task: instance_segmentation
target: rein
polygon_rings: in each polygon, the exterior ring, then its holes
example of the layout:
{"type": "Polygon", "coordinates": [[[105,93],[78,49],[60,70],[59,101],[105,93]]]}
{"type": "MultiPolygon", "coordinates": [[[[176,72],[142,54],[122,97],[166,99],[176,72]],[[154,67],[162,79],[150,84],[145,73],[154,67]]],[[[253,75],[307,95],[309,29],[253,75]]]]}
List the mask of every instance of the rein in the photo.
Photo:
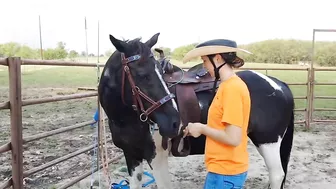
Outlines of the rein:
{"type": "MultiPolygon", "coordinates": [[[[127,75],[128,80],[130,84],[132,92],[133,103],[132,106],[135,111],[141,112],[139,117],[142,122],[146,122],[148,120],[148,116],[154,111],[162,105],[175,97],[174,93],[170,93],[161,99],[157,101],[153,100],[140,90],[140,88],[136,85],[132,76],[129,68],[128,63],[136,62],[141,59],[141,55],[136,55],[125,58],[125,54],[121,53],[122,66],[123,70],[122,77],[122,100],[125,106],[126,104],[124,98],[124,88],[126,76],[124,75],[127,75]],[[148,101],[151,105],[146,111],[142,102],[141,97],[148,101]]],[[[154,56],[151,53],[150,57],[154,56]]]]}

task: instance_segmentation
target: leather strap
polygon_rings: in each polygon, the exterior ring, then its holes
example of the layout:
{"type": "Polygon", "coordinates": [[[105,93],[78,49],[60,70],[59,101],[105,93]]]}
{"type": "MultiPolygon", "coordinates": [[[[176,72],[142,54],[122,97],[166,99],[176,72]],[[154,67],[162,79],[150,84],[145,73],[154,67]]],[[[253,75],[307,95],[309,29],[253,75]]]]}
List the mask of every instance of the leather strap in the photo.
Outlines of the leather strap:
{"type": "MultiPolygon", "coordinates": [[[[189,122],[200,122],[201,114],[201,110],[199,106],[196,94],[193,85],[189,84],[180,84],[176,85],[176,94],[178,103],[179,111],[180,113],[183,126],[182,129],[183,129],[187,126],[189,122]]],[[[178,147],[181,140],[181,136],[177,136],[179,137],[174,138],[172,144],[171,153],[176,157],[184,157],[190,154],[190,144],[189,137],[182,138],[184,143],[183,148],[181,152],[178,151],[178,147]]]]}
{"type": "Polygon", "coordinates": [[[163,104],[167,102],[175,97],[175,95],[171,93],[165,96],[161,99],[157,101],[153,100],[141,91],[134,81],[129,68],[128,63],[141,59],[141,55],[136,55],[126,58],[125,57],[124,53],[121,53],[122,65],[123,70],[122,77],[122,102],[126,105],[124,97],[124,88],[126,76],[124,75],[127,75],[128,81],[129,81],[132,92],[132,96],[133,102],[132,106],[134,110],[139,112],[140,114],[140,119],[142,122],[146,122],[150,113],[151,113],[163,104]],[[146,110],[145,110],[144,106],[140,97],[140,96],[153,105],[146,110]]]}

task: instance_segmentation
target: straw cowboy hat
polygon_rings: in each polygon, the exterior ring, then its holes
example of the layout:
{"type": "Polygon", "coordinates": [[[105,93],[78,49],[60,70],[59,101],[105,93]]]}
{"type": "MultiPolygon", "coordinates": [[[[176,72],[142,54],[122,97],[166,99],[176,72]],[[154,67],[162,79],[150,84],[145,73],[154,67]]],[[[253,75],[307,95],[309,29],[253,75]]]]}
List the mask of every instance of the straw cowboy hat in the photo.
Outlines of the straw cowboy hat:
{"type": "MultiPolygon", "coordinates": [[[[183,63],[185,63],[189,61],[194,58],[207,55],[223,53],[234,52],[244,52],[249,54],[253,54],[252,53],[246,50],[238,48],[236,42],[231,40],[225,39],[216,39],[212,40],[206,41],[197,45],[194,49],[190,51],[185,55],[183,59],[183,63]]],[[[237,56],[235,61],[240,61],[244,62],[242,59],[237,56]]]]}

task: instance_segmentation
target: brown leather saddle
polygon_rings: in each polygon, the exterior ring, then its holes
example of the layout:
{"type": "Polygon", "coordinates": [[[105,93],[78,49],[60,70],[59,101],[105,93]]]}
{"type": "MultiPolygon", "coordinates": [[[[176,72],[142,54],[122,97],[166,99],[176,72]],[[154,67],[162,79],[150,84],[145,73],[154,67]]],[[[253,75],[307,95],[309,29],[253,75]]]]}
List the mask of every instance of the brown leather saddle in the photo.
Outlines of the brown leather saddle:
{"type": "MultiPolygon", "coordinates": [[[[174,85],[174,87],[170,87],[171,92],[176,95],[178,105],[182,120],[184,126],[191,122],[199,122],[200,120],[201,112],[196,94],[198,92],[212,89],[214,84],[215,79],[211,77],[209,73],[203,68],[202,64],[197,64],[191,68],[187,71],[185,71],[176,66],[173,72],[163,74],[164,79],[168,84],[168,86],[174,85]]],[[[219,83],[217,82],[217,88],[219,83]]]]}
{"type": "MultiPolygon", "coordinates": [[[[180,114],[183,127],[187,126],[189,122],[200,122],[201,118],[201,111],[197,97],[196,93],[201,91],[212,90],[215,80],[210,75],[203,67],[202,63],[196,65],[185,71],[181,68],[171,64],[169,60],[165,58],[163,50],[155,47],[155,51],[160,54],[159,61],[164,71],[163,77],[166,83],[168,84],[170,92],[175,94],[177,101],[178,107],[180,114]]],[[[189,137],[184,138],[184,143],[183,148],[181,152],[178,151],[178,146],[183,136],[180,135],[172,139],[172,144],[171,151],[174,157],[180,157],[189,156],[190,150],[189,137]]],[[[167,150],[167,138],[163,138],[162,143],[162,147],[167,150]]],[[[220,82],[217,82],[216,88],[217,88],[220,82]]]]}
{"type": "MultiPolygon", "coordinates": [[[[198,92],[212,89],[214,84],[215,79],[211,77],[209,73],[203,68],[202,63],[194,66],[187,71],[175,66],[174,71],[164,74],[164,80],[167,82],[168,86],[173,85],[173,87],[170,87],[170,91],[175,94],[183,126],[187,126],[189,122],[200,122],[201,118],[201,111],[198,100],[196,94],[198,92]]],[[[178,146],[179,142],[182,138],[180,136],[173,139],[178,141],[173,142],[171,152],[176,157],[181,157],[189,155],[190,151],[190,147],[188,137],[184,138],[184,147],[182,151],[178,153],[178,146]]],[[[217,88],[219,83],[217,82],[217,88]]]]}
{"type": "Polygon", "coordinates": [[[170,85],[179,85],[182,87],[188,87],[192,86],[194,88],[194,92],[198,92],[200,91],[212,89],[213,85],[215,79],[211,77],[209,73],[203,68],[202,63],[201,63],[194,66],[187,71],[184,70],[176,66],[175,65],[175,69],[171,72],[166,72],[163,76],[164,80],[170,85]]]}
{"type": "Polygon", "coordinates": [[[199,66],[202,64],[198,64],[187,71],[180,69],[180,71],[175,71],[171,73],[168,73],[164,74],[164,77],[165,81],[170,83],[179,82],[182,78],[182,80],[180,83],[184,84],[193,83],[210,82],[215,80],[209,75],[209,73],[202,67],[199,66]]]}

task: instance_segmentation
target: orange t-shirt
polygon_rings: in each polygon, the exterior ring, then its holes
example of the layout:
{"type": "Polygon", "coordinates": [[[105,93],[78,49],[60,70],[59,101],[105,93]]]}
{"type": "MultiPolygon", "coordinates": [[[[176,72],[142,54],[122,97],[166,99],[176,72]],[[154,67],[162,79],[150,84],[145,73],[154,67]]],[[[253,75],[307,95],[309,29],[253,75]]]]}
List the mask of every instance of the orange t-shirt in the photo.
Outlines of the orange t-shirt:
{"type": "Polygon", "coordinates": [[[218,142],[206,136],[205,157],[205,162],[207,170],[218,174],[231,175],[243,173],[248,170],[248,163],[249,163],[247,147],[248,141],[247,130],[250,113],[250,95],[246,84],[236,75],[235,75],[220,84],[208,112],[208,126],[217,129],[225,129],[227,125],[231,124],[242,128],[242,140],[239,146],[235,147],[218,142]]]}

